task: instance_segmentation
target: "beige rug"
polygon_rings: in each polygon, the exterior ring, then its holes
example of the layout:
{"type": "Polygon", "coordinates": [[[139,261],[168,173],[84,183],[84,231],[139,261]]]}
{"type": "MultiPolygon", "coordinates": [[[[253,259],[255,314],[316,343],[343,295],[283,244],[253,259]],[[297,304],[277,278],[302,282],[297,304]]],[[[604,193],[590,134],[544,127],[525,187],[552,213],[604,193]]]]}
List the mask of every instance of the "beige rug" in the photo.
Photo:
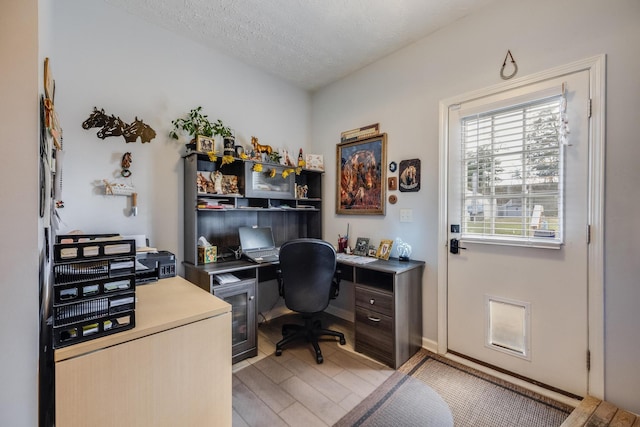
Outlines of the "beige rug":
{"type": "Polygon", "coordinates": [[[555,427],[560,426],[574,408],[521,388],[436,355],[425,350],[421,350],[388,379],[384,384],[340,420],[335,426],[411,426],[415,425],[436,426],[448,426],[447,414],[442,408],[441,401],[445,404],[451,415],[455,426],[468,427],[555,427]]]}

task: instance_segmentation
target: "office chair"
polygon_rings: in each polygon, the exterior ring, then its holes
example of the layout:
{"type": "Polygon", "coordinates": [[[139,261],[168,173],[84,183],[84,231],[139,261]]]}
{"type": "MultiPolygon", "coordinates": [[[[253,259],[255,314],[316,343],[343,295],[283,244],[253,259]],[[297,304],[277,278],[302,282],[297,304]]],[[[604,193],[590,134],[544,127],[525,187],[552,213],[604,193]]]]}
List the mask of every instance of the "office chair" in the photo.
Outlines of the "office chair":
{"type": "Polygon", "coordinates": [[[344,334],[339,332],[322,328],[319,316],[328,306],[330,299],[337,297],[339,290],[339,272],[336,268],[336,252],[332,245],[320,239],[303,238],[286,242],[280,247],[279,258],[278,281],[280,294],[284,299],[286,307],[301,314],[305,324],[301,325],[284,324],[282,328],[283,339],[276,344],[276,356],[280,356],[285,345],[292,341],[303,338],[312,343],[316,354],[316,360],[319,365],[324,361],[318,342],[319,337],[325,335],[338,337],[341,345],[346,344],[344,334]]]}

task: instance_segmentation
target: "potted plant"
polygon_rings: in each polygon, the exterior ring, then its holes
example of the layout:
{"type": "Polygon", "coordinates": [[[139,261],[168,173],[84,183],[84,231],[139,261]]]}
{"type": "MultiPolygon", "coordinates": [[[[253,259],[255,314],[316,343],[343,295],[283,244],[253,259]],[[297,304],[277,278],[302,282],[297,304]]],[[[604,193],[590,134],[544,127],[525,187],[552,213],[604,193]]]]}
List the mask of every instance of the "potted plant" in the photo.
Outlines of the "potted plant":
{"type": "Polygon", "coordinates": [[[221,136],[223,139],[224,155],[231,156],[235,155],[235,139],[233,135],[232,131],[229,127],[224,125],[222,121],[219,118],[212,126],[214,135],[221,136]]]}
{"type": "Polygon", "coordinates": [[[202,113],[202,107],[198,106],[189,112],[186,118],[179,118],[172,121],[173,129],[170,133],[170,136],[175,139],[179,139],[179,135],[178,132],[183,131],[192,137],[191,141],[187,145],[188,148],[195,149],[195,141],[198,135],[201,135],[207,137],[213,137],[214,133],[214,123],[210,122],[207,115],[202,113]]]}

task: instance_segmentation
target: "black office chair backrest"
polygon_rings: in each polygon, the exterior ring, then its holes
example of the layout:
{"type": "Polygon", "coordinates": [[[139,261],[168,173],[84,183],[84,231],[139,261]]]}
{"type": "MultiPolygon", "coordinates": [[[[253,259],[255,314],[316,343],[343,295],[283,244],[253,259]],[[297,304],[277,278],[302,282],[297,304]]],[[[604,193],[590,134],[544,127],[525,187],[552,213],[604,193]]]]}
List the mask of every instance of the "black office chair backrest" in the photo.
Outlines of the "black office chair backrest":
{"type": "Polygon", "coordinates": [[[336,252],[332,245],[324,240],[307,238],[288,241],[281,246],[279,253],[282,287],[281,292],[284,297],[286,306],[290,309],[302,313],[312,313],[321,312],[328,306],[332,290],[332,284],[336,268],[336,252]]]}

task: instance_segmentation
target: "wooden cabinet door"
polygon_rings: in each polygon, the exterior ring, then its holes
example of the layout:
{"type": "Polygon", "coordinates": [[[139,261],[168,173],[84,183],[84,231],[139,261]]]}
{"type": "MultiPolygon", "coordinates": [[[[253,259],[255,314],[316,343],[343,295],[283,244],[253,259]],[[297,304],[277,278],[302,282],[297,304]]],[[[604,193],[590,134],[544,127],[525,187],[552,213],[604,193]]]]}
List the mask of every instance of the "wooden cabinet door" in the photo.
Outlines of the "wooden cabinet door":
{"type": "Polygon", "coordinates": [[[231,313],[221,315],[182,326],[74,358],[56,363],[56,425],[68,427],[79,426],[175,426],[202,425],[231,426],[231,313]]]}

